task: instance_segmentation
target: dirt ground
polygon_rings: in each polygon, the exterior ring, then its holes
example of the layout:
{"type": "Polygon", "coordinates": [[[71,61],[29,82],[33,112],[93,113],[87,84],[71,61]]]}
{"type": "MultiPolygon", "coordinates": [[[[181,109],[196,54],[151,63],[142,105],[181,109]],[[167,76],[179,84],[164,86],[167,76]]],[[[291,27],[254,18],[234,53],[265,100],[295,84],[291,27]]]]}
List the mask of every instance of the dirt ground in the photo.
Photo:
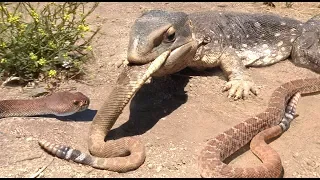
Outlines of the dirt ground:
{"type": "MultiPolygon", "coordinates": [[[[0,122],[0,177],[29,177],[33,175],[41,168],[47,166],[40,176],[45,177],[200,177],[196,164],[196,157],[207,139],[212,138],[236,124],[264,110],[273,91],[281,84],[294,79],[310,77],[314,77],[318,75],[306,69],[296,67],[289,61],[284,61],[269,67],[248,69],[256,83],[260,88],[260,94],[256,96],[251,96],[246,100],[234,101],[228,99],[226,93],[221,92],[221,88],[226,80],[219,68],[196,74],[191,71],[184,71],[184,76],[174,75],[164,78],[157,79],[150,84],[146,84],[136,95],[129,105],[125,108],[109,135],[120,137],[138,135],[145,145],[147,154],[146,162],[138,169],[127,173],[119,173],[101,170],[55,158],[43,151],[37,143],[38,139],[44,139],[58,143],[67,144],[88,153],[87,146],[88,130],[92,119],[113,87],[118,74],[122,70],[115,67],[114,63],[126,57],[127,45],[129,38],[129,30],[135,20],[143,11],[151,9],[160,9],[190,12],[210,10],[253,12],[271,12],[305,21],[320,11],[318,3],[294,3],[292,8],[286,8],[284,3],[276,3],[276,8],[267,7],[261,3],[205,3],[158,3],[144,2],[136,3],[104,2],[96,9],[95,14],[101,16],[100,20],[96,20],[94,15],[90,20],[95,23],[105,19],[101,34],[93,45],[96,58],[87,66],[89,72],[86,76],[84,82],[69,81],[63,84],[62,88],[72,88],[85,94],[91,99],[89,110],[66,118],[47,117],[3,118],[0,122]]],[[[317,108],[320,104],[320,95],[305,96],[300,100],[297,111],[299,115],[293,122],[289,130],[270,144],[281,156],[284,169],[284,177],[320,177],[320,130],[320,122],[317,121],[320,116],[320,112],[317,108]]],[[[237,166],[252,166],[261,163],[250,151],[246,151],[233,159],[230,163],[237,166]]],[[[0,99],[28,98],[28,94],[22,92],[19,87],[11,88],[1,88],[0,99]]]]}

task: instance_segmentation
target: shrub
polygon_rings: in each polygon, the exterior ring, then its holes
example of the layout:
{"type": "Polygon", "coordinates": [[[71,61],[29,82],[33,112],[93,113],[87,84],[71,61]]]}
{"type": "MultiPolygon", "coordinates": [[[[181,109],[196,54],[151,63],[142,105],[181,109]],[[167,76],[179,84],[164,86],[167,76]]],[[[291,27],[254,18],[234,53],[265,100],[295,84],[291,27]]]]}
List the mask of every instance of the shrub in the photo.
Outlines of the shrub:
{"type": "Polygon", "coordinates": [[[93,38],[101,28],[99,27],[92,31],[85,19],[95,10],[99,3],[93,3],[92,7],[88,8],[83,8],[89,4],[82,2],[45,3],[39,8],[35,9],[35,3],[23,2],[10,4],[1,2],[0,5],[0,78],[3,80],[9,77],[18,77],[25,82],[32,81],[35,79],[66,78],[71,78],[83,73],[83,65],[91,53],[92,48],[90,44],[93,38]]]}

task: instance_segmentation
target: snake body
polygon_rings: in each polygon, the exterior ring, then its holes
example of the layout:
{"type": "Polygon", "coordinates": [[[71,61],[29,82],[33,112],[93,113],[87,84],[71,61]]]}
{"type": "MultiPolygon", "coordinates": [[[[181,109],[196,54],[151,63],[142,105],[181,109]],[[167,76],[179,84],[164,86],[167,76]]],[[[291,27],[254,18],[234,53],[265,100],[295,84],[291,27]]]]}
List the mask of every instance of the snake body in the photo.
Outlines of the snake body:
{"type": "Polygon", "coordinates": [[[66,91],[61,92],[57,92],[52,94],[48,96],[43,97],[34,99],[30,99],[2,100],[0,102],[0,118],[6,117],[19,116],[31,116],[42,115],[53,114],[59,116],[63,116],[70,115],[77,112],[85,110],[88,106],[90,102],[88,97],[80,92],[73,93],[66,91]]]}
{"type": "Polygon", "coordinates": [[[92,166],[96,168],[119,172],[125,172],[136,169],[143,164],[146,156],[144,146],[136,137],[127,137],[116,140],[110,140],[105,142],[105,138],[124,108],[131,98],[147,79],[162,66],[171,51],[166,51],[152,62],[145,65],[133,66],[126,66],[118,78],[116,85],[94,118],[91,125],[88,143],[90,154],[80,152],[80,151],[67,146],[54,144],[44,140],[39,141],[40,146],[50,153],[60,158],[92,166]]]}
{"type": "MultiPolygon", "coordinates": [[[[267,109],[263,112],[233,127],[207,142],[200,154],[198,160],[201,177],[278,177],[282,169],[281,162],[278,154],[271,148],[266,145],[265,140],[278,136],[284,131],[281,120],[285,114],[285,110],[289,101],[295,94],[300,93],[303,95],[320,91],[320,78],[310,78],[291,81],[282,85],[274,91],[269,102],[267,109]],[[251,149],[264,163],[260,166],[249,168],[241,168],[228,165],[222,162],[228,157],[249,142],[251,140],[251,149]]],[[[162,64],[168,53],[164,53],[151,64],[138,66],[127,66],[124,71],[120,74],[115,87],[95,117],[90,128],[89,145],[90,154],[83,153],[77,150],[67,146],[54,144],[44,140],[39,141],[40,146],[50,153],[60,158],[70,160],[97,168],[120,172],[125,172],[136,169],[142,165],[146,156],[143,144],[135,137],[127,137],[117,140],[110,140],[105,143],[105,138],[124,108],[131,98],[144,83],[162,64]]],[[[0,101],[0,117],[19,116],[30,116],[46,114],[53,114],[61,116],[71,114],[86,109],[89,104],[89,98],[79,92],[75,93],[65,92],[58,92],[46,97],[29,100],[6,100],[0,101]]]]}
{"type": "Polygon", "coordinates": [[[279,124],[285,113],[285,109],[290,98],[295,94],[299,92],[303,95],[320,91],[320,78],[311,78],[309,79],[302,79],[291,81],[282,85],[275,90],[272,95],[267,108],[265,111],[253,117],[248,119],[225,131],[214,138],[207,141],[198,158],[198,164],[201,176],[206,177],[278,177],[282,169],[281,162],[274,156],[270,156],[270,154],[275,154],[268,148],[264,149],[263,145],[264,139],[272,138],[282,133],[281,127],[276,125],[279,124]],[[224,160],[245,145],[261,131],[265,130],[268,129],[267,134],[260,134],[251,145],[251,149],[261,149],[257,154],[264,163],[260,166],[245,168],[234,167],[223,163],[224,160]]]}

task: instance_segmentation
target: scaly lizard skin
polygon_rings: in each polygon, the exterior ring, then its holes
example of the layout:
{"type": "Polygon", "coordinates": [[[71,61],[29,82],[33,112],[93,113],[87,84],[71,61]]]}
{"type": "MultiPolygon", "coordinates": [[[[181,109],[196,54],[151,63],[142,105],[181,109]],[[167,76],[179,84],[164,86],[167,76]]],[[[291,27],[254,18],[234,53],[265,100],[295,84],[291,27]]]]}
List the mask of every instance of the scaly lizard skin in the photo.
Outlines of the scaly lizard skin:
{"type": "Polygon", "coordinates": [[[320,23],[317,16],[304,23],[294,19],[279,16],[271,14],[255,14],[231,12],[213,12],[213,11],[188,14],[181,12],[171,12],[159,10],[152,10],[145,13],[136,20],[131,30],[128,52],[128,62],[132,64],[144,64],[149,62],[166,50],[177,50],[166,60],[166,67],[157,72],[156,76],[161,76],[177,72],[187,67],[198,70],[203,70],[207,68],[220,67],[229,80],[222,89],[229,90],[229,97],[236,99],[247,97],[250,91],[256,95],[258,90],[245,67],[258,67],[270,65],[286,59],[291,56],[292,62],[297,65],[319,72],[320,58],[318,47],[319,40],[318,29],[320,23]],[[184,43],[193,44],[186,47],[190,50],[180,48],[184,43]]]}

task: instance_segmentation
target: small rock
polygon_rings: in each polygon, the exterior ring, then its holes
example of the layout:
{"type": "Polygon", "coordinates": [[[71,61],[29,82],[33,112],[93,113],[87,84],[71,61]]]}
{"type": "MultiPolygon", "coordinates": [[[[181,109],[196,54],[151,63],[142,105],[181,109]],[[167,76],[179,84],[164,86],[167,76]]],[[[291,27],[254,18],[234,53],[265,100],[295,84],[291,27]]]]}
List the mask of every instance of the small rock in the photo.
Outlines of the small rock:
{"type": "Polygon", "coordinates": [[[34,139],[32,137],[28,137],[27,139],[26,137],[26,141],[32,141],[34,139]]]}
{"type": "Polygon", "coordinates": [[[310,159],[306,159],[306,164],[312,167],[315,167],[316,166],[316,162],[310,159]]]}
{"type": "Polygon", "coordinates": [[[152,169],[154,167],[153,164],[149,164],[146,166],[150,169],[152,169]]]}
{"type": "Polygon", "coordinates": [[[296,158],[299,156],[299,153],[297,152],[292,155],[295,159],[296,158]]]}
{"type": "Polygon", "coordinates": [[[182,166],[180,165],[185,164],[185,162],[181,160],[180,159],[177,163],[177,165],[182,166]]]}
{"type": "Polygon", "coordinates": [[[160,167],[159,165],[156,169],[156,172],[160,172],[162,168],[161,164],[160,167]]]}
{"type": "Polygon", "coordinates": [[[184,164],[186,164],[186,161],[183,159],[181,159],[181,163],[184,164]]]}
{"type": "Polygon", "coordinates": [[[295,177],[297,177],[298,173],[297,172],[293,172],[292,175],[295,177]]]}
{"type": "Polygon", "coordinates": [[[145,147],[151,147],[154,146],[150,143],[147,143],[146,142],[145,147]]]}
{"type": "Polygon", "coordinates": [[[225,4],[219,4],[221,5],[217,5],[217,6],[223,8],[228,6],[225,4]]]}
{"type": "Polygon", "coordinates": [[[19,135],[14,136],[17,138],[21,138],[23,136],[19,135]]]}
{"type": "Polygon", "coordinates": [[[178,168],[174,165],[172,164],[168,166],[168,169],[171,170],[178,170],[178,168]]]}
{"type": "MultiPolygon", "coordinates": [[[[123,61],[121,60],[117,61],[113,64],[118,68],[123,64],[123,61]]],[[[112,63],[111,64],[112,66],[112,63]]]]}

